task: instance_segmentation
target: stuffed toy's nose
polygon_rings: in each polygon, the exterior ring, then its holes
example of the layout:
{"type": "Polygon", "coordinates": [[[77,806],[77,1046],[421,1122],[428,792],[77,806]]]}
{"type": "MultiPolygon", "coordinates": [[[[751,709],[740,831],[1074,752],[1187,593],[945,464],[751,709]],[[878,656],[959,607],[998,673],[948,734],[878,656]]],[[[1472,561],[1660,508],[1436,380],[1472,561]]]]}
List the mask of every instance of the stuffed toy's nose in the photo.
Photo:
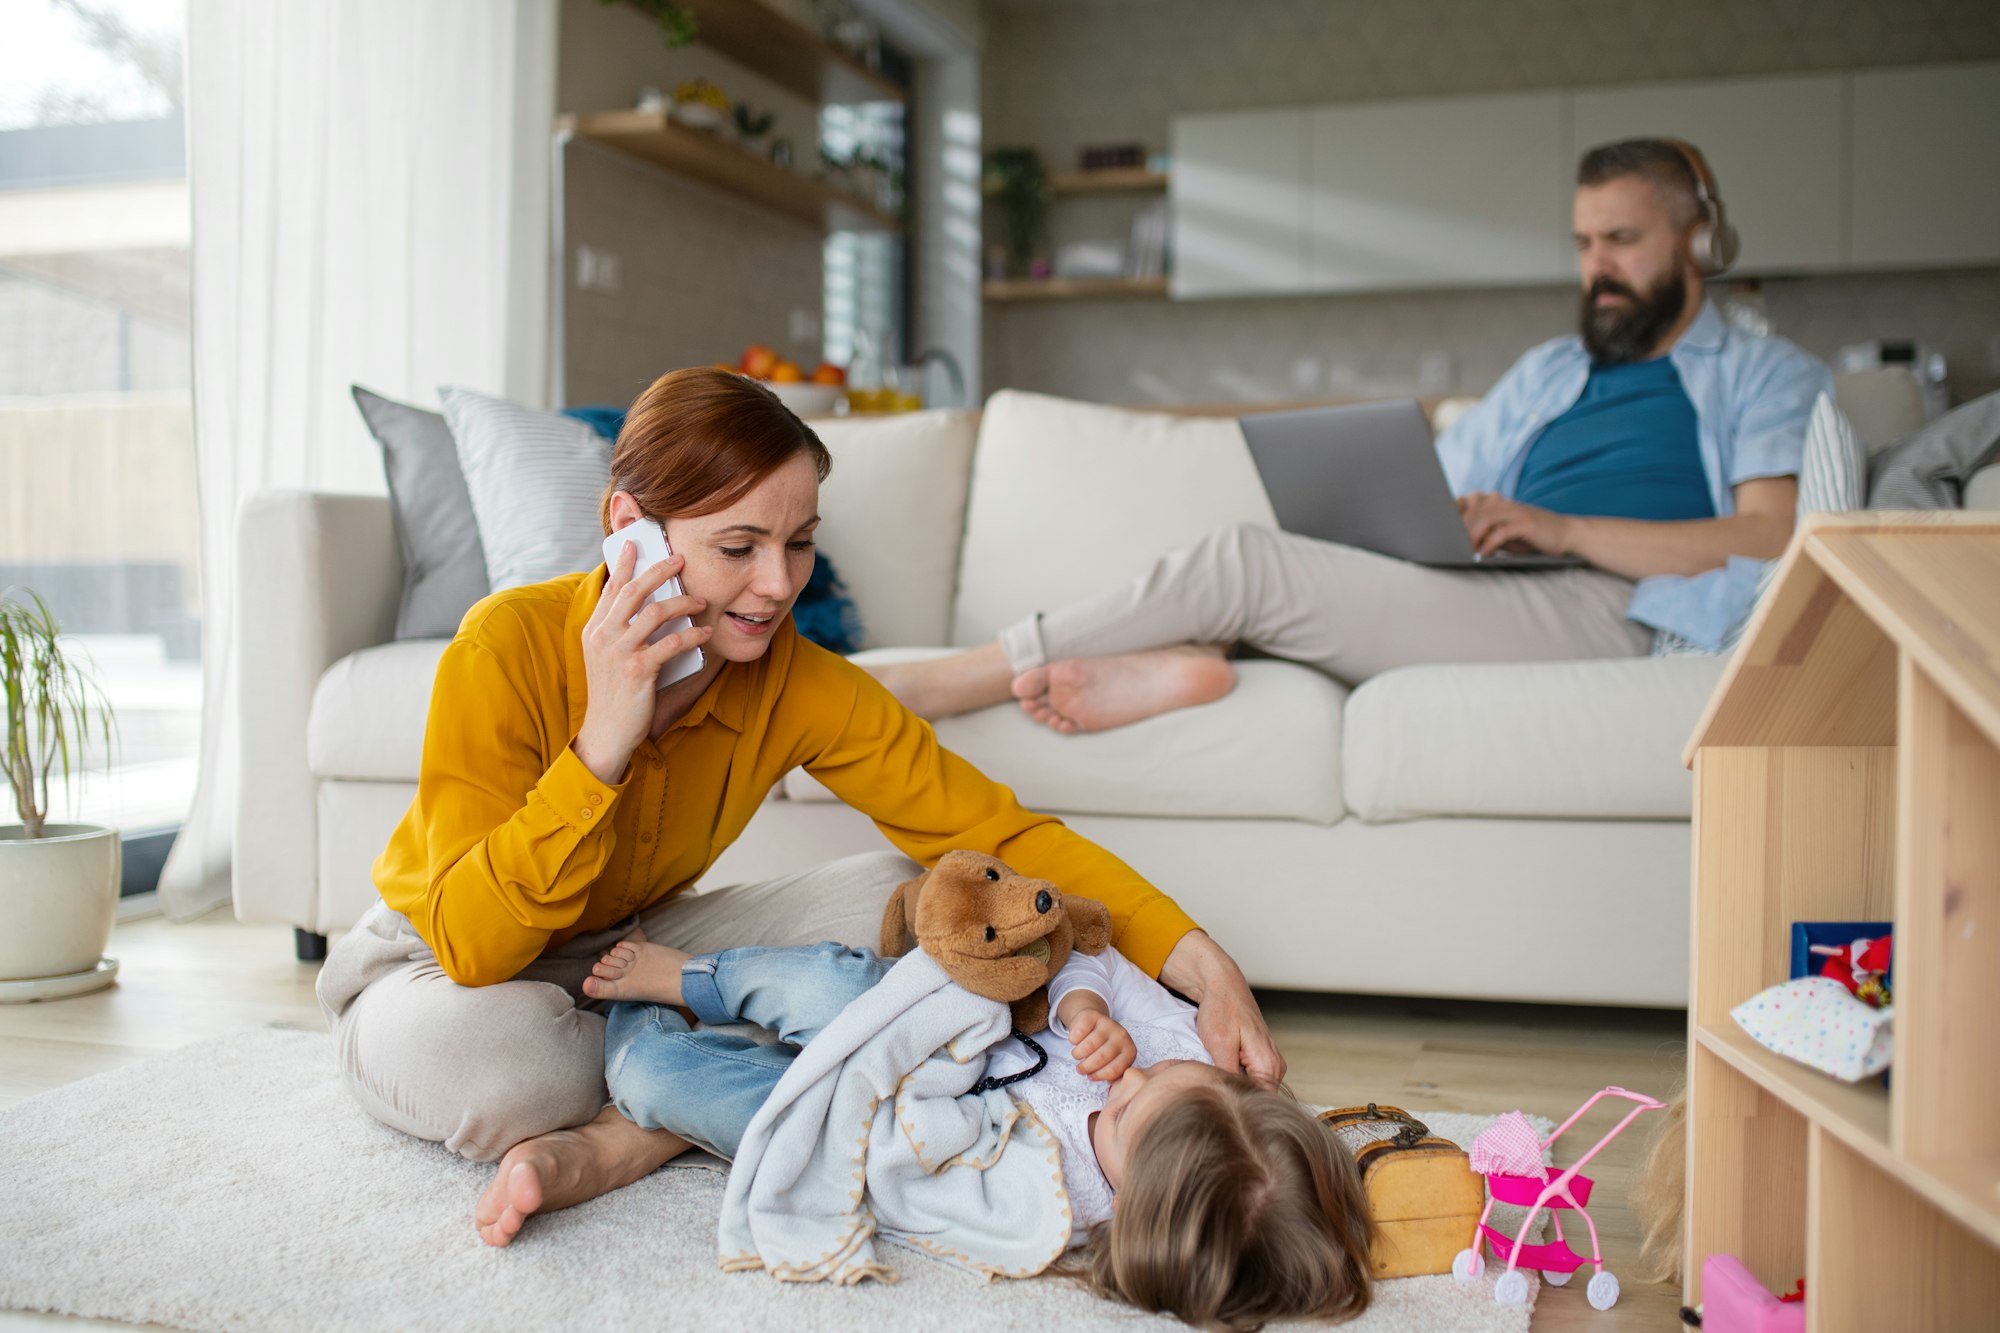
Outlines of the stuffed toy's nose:
{"type": "Polygon", "coordinates": [[[1047,890],[1042,890],[1037,893],[1035,900],[1035,907],[1038,914],[1045,914],[1051,909],[1053,902],[1051,895],[1047,890]]]}

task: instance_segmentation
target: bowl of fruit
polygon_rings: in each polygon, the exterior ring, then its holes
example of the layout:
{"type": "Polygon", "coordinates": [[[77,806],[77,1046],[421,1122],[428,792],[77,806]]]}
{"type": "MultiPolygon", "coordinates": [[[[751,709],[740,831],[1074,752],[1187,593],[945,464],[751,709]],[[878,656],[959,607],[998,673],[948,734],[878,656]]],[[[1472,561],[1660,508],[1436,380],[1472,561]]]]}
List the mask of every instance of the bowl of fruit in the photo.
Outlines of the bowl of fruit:
{"type": "Polygon", "coordinates": [[[771,347],[752,343],[732,369],[757,380],[799,417],[830,415],[842,398],[845,387],[845,374],[841,367],[822,362],[809,374],[796,362],[780,357],[771,347]]]}

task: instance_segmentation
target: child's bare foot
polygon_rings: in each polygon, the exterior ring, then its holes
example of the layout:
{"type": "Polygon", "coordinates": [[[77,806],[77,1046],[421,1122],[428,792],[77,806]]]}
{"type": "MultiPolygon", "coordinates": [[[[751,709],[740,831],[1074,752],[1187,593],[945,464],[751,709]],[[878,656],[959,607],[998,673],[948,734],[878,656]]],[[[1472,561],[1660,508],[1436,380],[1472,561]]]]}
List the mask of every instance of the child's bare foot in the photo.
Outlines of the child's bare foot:
{"type": "Polygon", "coordinates": [[[1183,645],[1118,656],[1068,659],[1017,676],[1012,690],[1030,717],[1065,734],[1106,730],[1170,711],[1209,702],[1228,694],[1235,681],[1234,667],[1213,648],[1183,645]]]}
{"type": "Polygon", "coordinates": [[[634,938],[629,938],[615,945],[601,957],[583,983],[584,993],[594,999],[648,1002],[675,1005],[681,1005],[681,969],[691,955],[684,951],[634,938]]]}

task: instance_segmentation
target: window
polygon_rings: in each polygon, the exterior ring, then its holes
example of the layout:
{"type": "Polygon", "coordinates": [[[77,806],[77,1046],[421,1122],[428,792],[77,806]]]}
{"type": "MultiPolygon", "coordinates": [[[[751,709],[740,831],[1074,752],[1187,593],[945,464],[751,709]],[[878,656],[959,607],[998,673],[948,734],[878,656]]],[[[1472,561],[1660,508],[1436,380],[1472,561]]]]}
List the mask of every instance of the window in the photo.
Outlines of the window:
{"type": "Polygon", "coordinates": [[[38,592],[89,656],[116,712],[118,742],[110,757],[95,753],[74,801],[54,792],[52,818],[110,824],[133,833],[179,824],[192,797],[200,731],[199,537],[190,389],[189,213],[182,102],[184,10],[181,0],[4,0],[6,40],[0,43],[0,586],[18,585],[38,592]]]}

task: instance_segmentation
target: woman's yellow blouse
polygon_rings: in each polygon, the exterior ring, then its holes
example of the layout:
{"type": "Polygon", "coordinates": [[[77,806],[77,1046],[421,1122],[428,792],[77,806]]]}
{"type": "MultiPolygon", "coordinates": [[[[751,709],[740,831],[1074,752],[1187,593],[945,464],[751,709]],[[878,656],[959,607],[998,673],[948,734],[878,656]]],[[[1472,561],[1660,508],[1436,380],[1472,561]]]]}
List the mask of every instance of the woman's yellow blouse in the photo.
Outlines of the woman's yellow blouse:
{"type": "Polygon", "coordinates": [[[1113,856],[1046,816],[1024,810],[1011,793],[939,744],[933,731],[859,667],[798,637],[788,617],[760,661],[728,664],[685,715],[657,739],[640,742],[621,783],[604,785],[571,749],[587,708],[581,634],[607,577],[602,568],[492,595],[473,608],[440,660],[431,700],[417,796],[373,869],[383,901],[408,917],[452,980],[470,986],[508,981],[553,943],[606,927],[691,886],[741,833],[771,788],[793,767],[803,767],[846,803],[867,814],[895,847],[927,866],[954,848],[976,849],[1110,908],[1117,947],[1155,976],[1174,944],[1196,925],[1174,902],[1113,856]]]}

